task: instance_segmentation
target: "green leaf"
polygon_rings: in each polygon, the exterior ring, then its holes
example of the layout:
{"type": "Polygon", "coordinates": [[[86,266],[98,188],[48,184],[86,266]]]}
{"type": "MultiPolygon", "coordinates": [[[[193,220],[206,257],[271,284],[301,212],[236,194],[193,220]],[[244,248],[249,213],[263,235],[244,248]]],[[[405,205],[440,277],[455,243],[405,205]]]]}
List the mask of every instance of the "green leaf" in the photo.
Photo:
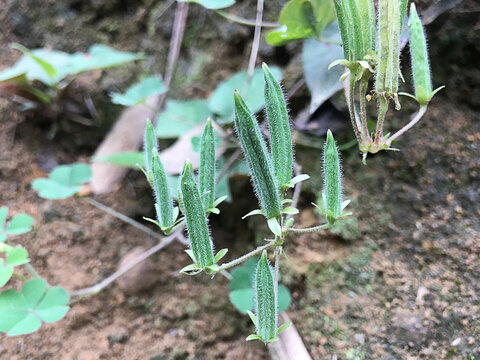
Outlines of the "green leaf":
{"type": "Polygon", "coordinates": [[[250,318],[255,326],[256,328],[258,325],[258,321],[254,313],[250,311],[247,311],[247,313],[250,318]]]}
{"type": "Polygon", "coordinates": [[[246,341],[257,340],[262,340],[262,337],[258,335],[254,334],[250,334],[246,339],[246,341]]]}
{"type": "Polygon", "coordinates": [[[272,219],[267,219],[267,224],[272,233],[279,237],[281,236],[282,232],[282,230],[277,218],[270,218],[272,219]]]}
{"type": "MultiPolygon", "coordinates": [[[[234,119],[235,103],[232,94],[236,88],[241,93],[244,100],[250,110],[255,113],[262,109],[265,103],[264,92],[264,78],[262,68],[257,68],[254,72],[249,86],[247,87],[248,76],[246,71],[238,72],[218,85],[214,92],[208,100],[208,106],[211,112],[218,115],[217,123],[231,123],[234,119]]],[[[277,67],[271,66],[270,71],[279,82],[282,78],[282,71],[277,67]]]]}
{"type": "Polygon", "coordinates": [[[4,264],[4,260],[2,259],[0,259],[0,287],[3,287],[9,280],[13,274],[14,268],[12,265],[8,265],[4,264]]]}
{"type": "Polygon", "coordinates": [[[46,199],[62,199],[67,198],[73,195],[81,189],[84,183],[90,181],[92,174],[91,169],[87,164],[79,163],[69,165],[64,165],[58,166],[50,173],[49,178],[40,178],[33,180],[32,185],[33,189],[37,191],[39,196],[46,199]]]}
{"type": "Polygon", "coordinates": [[[199,189],[203,204],[205,209],[214,208],[215,192],[215,136],[210,117],[206,123],[206,125],[202,134],[200,152],[199,181],[199,189]]]}
{"type": "Polygon", "coordinates": [[[253,288],[253,280],[254,276],[252,275],[255,271],[258,262],[258,258],[249,258],[244,264],[233,269],[231,273],[232,279],[229,285],[231,290],[244,289],[253,288]]]}
{"type": "Polygon", "coordinates": [[[30,215],[26,214],[20,214],[15,216],[10,220],[10,221],[8,226],[6,230],[7,233],[13,235],[17,235],[26,233],[30,231],[32,227],[33,223],[33,219],[30,215]]]}
{"type": "Polygon", "coordinates": [[[213,246],[208,229],[207,220],[205,216],[205,212],[197,186],[194,179],[192,164],[187,160],[183,166],[180,184],[187,228],[190,240],[191,249],[198,265],[203,268],[214,264],[213,246]]]}
{"type": "Polygon", "coordinates": [[[240,289],[230,292],[229,296],[230,300],[239,312],[245,314],[250,311],[254,308],[254,303],[253,288],[248,288],[246,289],[240,289]]]}
{"type": "Polygon", "coordinates": [[[259,200],[261,209],[265,212],[265,216],[269,219],[274,218],[280,215],[280,199],[278,189],[278,183],[274,173],[272,162],[258,124],[256,120],[243,100],[238,91],[234,91],[235,107],[235,128],[251,172],[252,180],[257,197],[259,200]]]}
{"type": "Polygon", "coordinates": [[[183,2],[187,2],[196,3],[203,6],[204,7],[211,10],[216,10],[226,8],[231,6],[235,4],[235,0],[178,0],[176,1],[183,2]]]}
{"type": "Polygon", "coordinates": [[[265,106],[268,119],[270,134],[270,148],[275,175],[279,185],[283,184],[290,180],[292,175],[292,171],[293,153],[289,117],[284,95],[279,82],[275,79],[267,65],[263,62],[263,66],[265,85],[265,106]]]}
{"type": "Polygon", "coordinates": [[[153,95],[161,94],[166,92],[168,88],[164,84],[161,80],[154,76],[150,76],[145,78],[144,79],[128,88],[125,93],[114,93],[116,92],[109,93],[113,103],[118,104],[125,106],[133,106],[145,102],[147,98],[153,95]]]}
{"type": "Polygon", "coordinates": [[[46,322],[54,322],[59,320],[64,317],[69,308],[67,305],[69,298],[68,294],[63,288],[57,287],[46,289],[46,284],[43,279],[37,278],[24,283],[21,294],[15,290],[6,290],[0,294],[0,331],[7,332],[9,336],[27,334],[35,331],[39,329],[43,321],[46,322]]]}
{"type": "Polygon", "coordinates": [[[181,136],[196,126],[204,122],[211,114],[211,113],[205,100],[189,100],[183,101],[171,100],[167,100],[165,110],[159,115],[156,126],[156,133],[159,138],[176,138],[181,136]]]}
{"type": "Polygon", "coordinates": [[[20,246],[18,246],[10,250],[7,254],[7,265],[18,266],[29,262],[30,260],[28,257],[28,253],[26,249],[20,246]]]}
{"type": "Polygon", "coordinates": [[[227,254],[228,250],[228,248],[227,250],[226,248],[221,250],[215,255],[214,260],[214,262],[217,263],[227,254]]]}
{"type": "Polygon", "coordinates": [[[279,285],[278,288],[278,292],[277,296],[278,300],[278,310],[279,312],[284,311],[288,309],[291,303],[291,295],[289,290],[283,285],[279,285]]]}
{"type": "Polygon", "coordinates": [[[267,256],[267,252],[263,251],[260,261],[258,263],[256,271],[254,292],[256,301],[255,302],[255,312],[258,320],[257,329],[257,335],[259,335],[265,343],[273,341],[277,335],[277,298],[274,287],[274,280],[272,274],[272,270],[268,262],[267,256]]]}
{"type": "Polygon", "coordinates": [[[330,0],[290,0],[283,8],[280,13],[279,19],[280,27],[269,32],[266,37],[267,42],[271,45],[276,46],[282,45],[289,41],[314,37],[320,37],[325,27],[335,19],[335,12],[332,4],[330,0]]]}
{"type": "Polygon", "coordinates": [[[0,208],[0,231],[4,229],[8,213],[8,208],[7,206],[3,206],[1,207],[0,208]]]}
{"type": "Polygon", "coordinates": [[[58,75],[58,74],[54,67],[48,62],[42,59],[37,56],[31,51],[22,45],[21,45],[17,43],[14,43],[9,46],[13,49],[15,49],[21,51],[24,55],[28,56],[38,63],[47,74],[51,77],[58,75]]]}
{"type": "Polygon", "coordinates": [[[287,329],[291,324],[291,322],[289,322],[282,324],[278,329],[277,331],[277,335],[281,333],[283,331],[287,329]]]}
{"type": "Polygon", "coordinates": [[[97,156],[90,158],[94,162],[104,162],[113,164],[124,167],[133,168],[133,169],[137,168],[137,164],[143,166],[144,166],[145,161],[144,157],[144,153],[139,151],[129,151],[127,152],[121,152],[105,156],[97,156]]]}
{"type": "MultiPolygon", "coordinates": [[[[341,47],[333,44],[329,44],[312,39],[308,39],[304,43],[302,54],[304,72],[306,83],[311,95],[310,113],[313,113],[321,105],[338,91],[343,88],[343,84],[339,79],[345,70],[341,67],[336,67],[330,70],[328,68],[331,63],[336,60],[343,57],[343,51],[341,47]]],[[[327,25],[327,27],[322,35],[332,41],[340,41],[340,35],[337,21],[327,25]]]]}
{"type": "Polygon", "coordinates": [[[289,206],[289,207],[284,208],[282,211],[283,214],[291,215],[295,215],[299,213],[299,210],[297,208],[289,206]]]}
{"type": "Polygon", "coordinates": [[[302,174],[297,176],[296,176],[283,185],[282,188],[290,188],[294,187],[297,183],[307,180],[311,177],[310,176],[306,174],[302,174]]]}
{"type": "Polygon", "coordinates": [[[201,272],[203,268],[198,264],[191,264],[181,269],[180,272],[187,275],[195,275],[201,272]]]}
{"type": "Polygon", "coordinates": [[[258,209],[254,210],[253,210],[248,213],[241,218],[244,219],[250,216],[257,215],[265,215],[265,212],[263,210],[258,209]]]}

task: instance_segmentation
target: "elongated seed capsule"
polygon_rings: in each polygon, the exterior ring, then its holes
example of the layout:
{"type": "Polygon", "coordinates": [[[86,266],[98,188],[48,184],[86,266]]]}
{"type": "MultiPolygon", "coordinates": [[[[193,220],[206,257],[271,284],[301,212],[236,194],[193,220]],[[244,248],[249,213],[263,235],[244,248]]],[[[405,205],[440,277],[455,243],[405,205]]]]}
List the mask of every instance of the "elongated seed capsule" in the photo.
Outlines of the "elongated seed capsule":
{"type": "Polygon", "coordinates": [[[402,29],[406,14],[408,5],[408,0],[400,0],[400,28],[402,29]]]}
{"type": "Polygon", "coordinates": [[[205,209],[209,209],[215,207],[213,206],[215,199],[215,143],[213,127],[209,117],[202,135],[200,147],[200,156],[199,179],[199,189],[202,199],[203,204],[205,209]]]}
{"type": "Polygon", "coordinates": [[[166,173],[165,172],[163,165],[160,160],[157,149],[152,148],[152,185],[155,197],[155,206],[157,213],[157,219],[163,230],[172,226],[175,220],[173,217],[173,205],[166,173]]]}
{"type": "Polygon", "coordinates": [[[342,193],[341,167],[340,166],[339,153],[332,134],[330,130],[328,130],[327,137],[324,148],[323,161],[324,183],[324,187],[323,191],[325,212],[329,221],[333,221],[341,215],[342,193]]]}
{"type": "Polygon", "coordinates": [[[353,57],[351,61],[361,60],[367,54],[363,52],[364,48],[364,36],[368,34],[363,34],[362,22],[360,17],[359,10],[357,4],[357,0],[346,0],[346,6],[351,30],[350,33],[352,40],[350,49],[352,52],[352,44],[353,46],[353,57]]]}
{"type": "Polygon", "coordinates": [[[428,54],[426,39],[423,27],[416,10],[415,4],[412,2],[410,9],[409,26],[410,50],[413,76],[415,91],[415,95],[419,103],[423,105],[428,103],[432,96],[432,86],[428,54]]]}
{"type": "Polygon", "coordinates": [[[255,299],[255,307],[257,319],[257,333],[266,344],[277,337],[277,295],[275,292],[274,281],[272,273],[273,272],[268,262],[266,249],[264,250],[257,266],[255,277],[254,295],[255,299]]]}
{"type": "Polygon", "coordinates": [[[144,141],[145,168],[148,176],[150,177],[150,172],[152,171],[152,167],[153,149],[157,150],[158,148],[157,139],[154,128],[149,118],[147,122],[145,130],[144,141]]]}
{"type": "Polygon", "coordinates": [[[270,135],[270,143],[273,166],[278,183],[280,187],[288,182],[292,177],[292,163],[293,159],[291,133],[287,108],[283,92],[280,85],[269,70],[268,66],[264,62],[263,67],[265,83],[265,103],[268,120],[270,135]]]}
{"type": "Polygon", "coordinates": [[[181,189],[182,197],[185,213],[184,213],[192,251],[196,262],[203,268],[214,264],[213,245],[209,233],[205,212],[196,183],[194,179],[193,168],[191,162],[187,160],[184,164],[181,176],[181,189]]]}
{"type": "Polygon", "coordinates": [[[341,35],[342,43],[344,54],[345,59],[350,61],[350,49],[349,45],[351,40],[350,40],[348,28],[349,27],[349,23],[346,12],[344,0],[334,0],[334,4],[341,35]]]}
{"type": "Polygon", "coordinates": [[[236,131],[249,166],[254,187],[262,209],[265,213],[267,219],[278,217],[281,209],[278,188],[278,184],[267,148],[256,120],[245,103],[238,91],[234,91],[235,111],[235,125],[236,131]]]}
{"type": "Polygon", "coordinates": [[[368,50],[375,50],[375,36],[376,38],[375,22],[376,18],[373,0],[357,0],[359,16],[361,23],[361,29],[363,36],[363,47],[362,51],[363,53],[363,57],[368,54],[368,50]]]}
{"type": "Polygon", "coordinates": [[[376,75],[376,92],[388,98],[392,97],[398,90],[399,64],[400,18],[400,5],[399,0],[379,0],[379,13],[378,17],[379,35],[379,45],[377,51],[378,65],[376,75]]]}

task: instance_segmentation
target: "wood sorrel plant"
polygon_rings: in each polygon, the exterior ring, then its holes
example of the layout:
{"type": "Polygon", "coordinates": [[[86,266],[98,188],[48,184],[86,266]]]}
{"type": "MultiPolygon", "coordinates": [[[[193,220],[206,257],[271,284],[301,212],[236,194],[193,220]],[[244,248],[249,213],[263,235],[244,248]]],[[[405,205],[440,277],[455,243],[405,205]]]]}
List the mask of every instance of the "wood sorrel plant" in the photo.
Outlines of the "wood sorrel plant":
{"type": "Polygon", "coordinates": [[[172,203],[167,184],[162,175],[163,168],[157,154],[157,146],[151,123],[147,123],[145,139],[146,176],[154,190],[156,200],[157,220],[148,219],[158,225],[164,232],[169,233],[186,223],[189,237],[190,249],[186,250],[193,262],[180,271],[185,274],[192,275],[204,272],[210,275],[225,271],[255,256],[262,254],[253,275],[254,283],[255,313],[248,312],[256,328],[256,333],[248,336],[247,340],[257,339],[266,343],[277,341],[279,333],[290,325],[285,323],[279,327],[277,323],[278,301],[278,286],[280,255],[287,234],[318,231],[329,228],[341,217],[349,215],[343,211],[349,201],[342,202],[342,180],[339,153],[332,134],[328,132],[324,150],[323,163],[324,188],[323,193],[324,204],[320,211],[325,215],[326,223],[312,228],[300,229],[293,227],[293,216],[300,211],[292,205],[292,200],[286,197],[286,191],[302,181],[307,180],[310,176],[303,174],[292,178],[293,160],[293,150],[287,108],[281,86],[264,63],[263,68],[265,84],[265,102],[270,134],[270,152],[263,137],[258,124],[239,92],[235,91],[233,95],[235,103],[235,129],[250,170],[253,187],[261,207],[244,216],[263,215],[273,235],[273,239],[267,239],[265,244],[246,254],[229,262],[220,263],[228,249],[219,250],[215,255],[213,242],[208,225],[208,216],[212,213],[219,214],[217,207],[225,198],[215,200],[215,168],[214,133],[211,119],[207,120],[200,144],[200,165],[197,184],[191,162],[187,160],[182,168],[179,190],[178,205],[183,215],[177,219],[179,211],[171,211],[172,203]],[[268,250],[273,250],[274,268],[270,266],[268,259],[268,250]],[[164,218],[164,214],[173,214],[164,218]]]}
{"type": "Polygon", "coordinates": [[[332,63],[330,67],[340,64],[345,66],[347,70],[341,80],[349,78],[345,91],[349,110],[349,114],[364,162],[368,153],[376,153],[382,150],[396,150],[391,147],[391,143],[416,124],[426,112],[429,101],[443,86],[432,91],[432,86],[426,41],[423,27],[413,3],[411,4],[408,25],[410,44],[410,48],[415,95],[404,93],[398,93],[398,81],[399,77],[403,78],[400,69],[400,36],[407,9],[408,0],[378,0],[378,15],[376,19],[373,0],[333,0],[339,24],[345,57],[332,63]],[[420,107],[409,123],[392,135],[388,134],[384,135],[383,129],[385,117],[389,107],[390,99],[394,102],[396,110],[400,110],[401,106],[398,95],[405,95],[413,98],[418,102],[420,107]],[[367,123],[366,100],[377,99],[377,122],[374,134],[370,134],[367,123]],[[357,82],[359,94],[359,113],[357,116],[355,96],[357,82]],[[369,94],[369,80],[375,76],[375,85],[372,91],[373,96],[369,94]],[[378,32],[378,36],[375,42],[375,25],[378,32]]]}

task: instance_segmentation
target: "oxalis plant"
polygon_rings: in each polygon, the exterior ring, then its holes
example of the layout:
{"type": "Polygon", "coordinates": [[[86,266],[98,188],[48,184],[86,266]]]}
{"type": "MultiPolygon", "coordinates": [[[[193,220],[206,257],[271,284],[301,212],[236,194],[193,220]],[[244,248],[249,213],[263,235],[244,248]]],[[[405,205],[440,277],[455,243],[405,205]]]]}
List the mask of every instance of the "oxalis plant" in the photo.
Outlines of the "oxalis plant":
{"type": "Polygon", "coordinates": [[[340,29],[344,53],[344,58],[334,62],[329,66],[342,65],[347,69],[341,80],[347,79],[346,95],[350,117],[364,162],[368,153],[376,153],[382,150],[398,150],[391,147],[392,143],[419,121],[425,113],[431,99],[443,86],[433,90],[430,71],[428,52],[424,30],[413,2],[410,7],[408,26],[412,70],[414,86],[414,95],[398,91],[399,78],[403,78],[400,68],[400,37],[407,10],[408,0],[378,0],[377,17],[373,0],[334,0],[335,9],[340,29]],[[392,135],[384,133],[384,121],[392,99],[396,110],[401,110],[399,95],[409,96],[418,102],[419,110],[412,117],[409,123],[392,135]],[[367,124],[366,102],[373,99],[377,100],[377,119],[375,132],[370,134],[367,124]],[[357,116],[355,98],[357,86],[360,110],[357,116]],[[369,91],[369,81],[372,77],[376,78],[373,89],[369,91]]]}
{"type": "Polygon", "coordinates": [[[221,262],[228,250],[215,251],[208,223],[209,214],[219,214],[218,206],[225,198],[215,198],[215,164],[214,131],[211,118],[207,120],[201,139],[200,150],[200,165],[197,177],[190,161],[185,161],[181,173],[178,198],[175,206],[166,179],[166,175],[158,154],[156,137],[151,122],[147,122],[144,141],[144,150],[146,167],[144,171],[155,195],[156,219],[147,219],[158,225],[166,235],[186,224],[191,249],[186,250],[193,263],[183,268],[180,272],[189,275],[195,275],[203,272],[213,277],[216,273],[224,273],[228,270],[257,255],[261,256],[252,275],[255,301],[254,312],[248,312],[257,332],[248,336],[247,340],[260,340],[266,343],[276,341],[280,332],[288,327],[289,323],[278,326],[277,322],[278,302],[278,288],[280,256],[283,252],[283,246],[288,234],[319,231],[329,228],[341,217],[348,215],[344,210],[350,201],[342,201],[342,180],[339,153],[331,132],[328,133],[324,148],[323,165],[324,186],[323,193],[323,206],[317,206],[326,218],[326,223],[311,228],[301,229],[295,228],[292,216],[300,212],[293,206],[292,200],[286,197],[288,189],[293,188],[296,184],[309,178],[305,173],[292,178],[293,151],[287,106],[281,87],[270,71],[267,65],[263,64],[265,87],[265,104],[270,136],[270,152],[262,136],[259,125],[238,91],[234,91],[235,115],[234,126],[250,171],[254,189],[261,208],[246,214],[243,218],[254,215],[263,215],[273,238],[265,240],[265,244],[246,254],[229,262],[221,262]],[[269,251],[274,259],[274,268],[269,263],[269,251]]]}

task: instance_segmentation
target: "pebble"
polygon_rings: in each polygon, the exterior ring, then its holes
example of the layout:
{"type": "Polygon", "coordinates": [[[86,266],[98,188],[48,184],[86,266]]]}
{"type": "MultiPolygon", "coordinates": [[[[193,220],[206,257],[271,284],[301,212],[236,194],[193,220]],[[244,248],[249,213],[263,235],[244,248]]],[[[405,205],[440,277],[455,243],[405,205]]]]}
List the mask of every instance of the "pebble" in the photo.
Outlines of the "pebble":
{"type": "MultiPolygon", "coordinates": [[[[158,280],[158,274],[156,274],[152,260],[148,258],[132,268],[126,273],[118,279],[118,287],[125,293],[131,295],[150,289],[158,280]]],[[[136,247],[127,253],[122,259],[119,264],[118,269],[120,269],[124,267],[147,250],[142,247],[136,247]]]]}

